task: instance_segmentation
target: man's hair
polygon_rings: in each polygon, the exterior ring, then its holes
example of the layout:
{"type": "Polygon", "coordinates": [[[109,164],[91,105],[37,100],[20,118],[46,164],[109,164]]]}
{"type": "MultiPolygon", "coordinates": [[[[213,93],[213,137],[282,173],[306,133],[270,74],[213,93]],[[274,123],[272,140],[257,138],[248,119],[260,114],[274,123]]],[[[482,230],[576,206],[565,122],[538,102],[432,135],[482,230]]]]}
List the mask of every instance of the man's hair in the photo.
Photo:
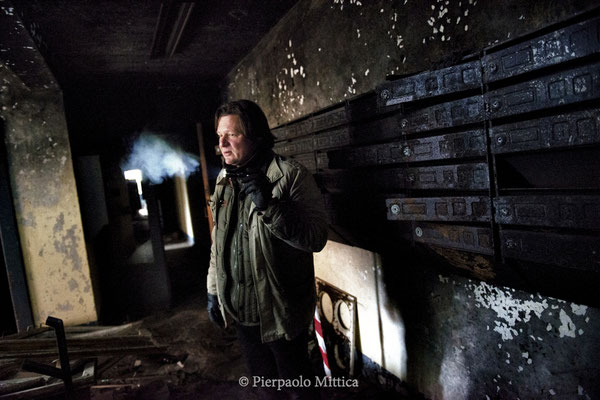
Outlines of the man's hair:
{"type": "Polygon", "coordinates": [[[215,114],[215,131],[217,128],[219,119],[223,116],[228,115],[238,115],[241,121],[243,133],[247,138],[254,142],[261,141],[261,146],[269,149],[273,148],[275,139],[269,127],[267,119],[261,108],[255,103],[249,100],[238,100],[222,104],[217,110],[215,114]]]}

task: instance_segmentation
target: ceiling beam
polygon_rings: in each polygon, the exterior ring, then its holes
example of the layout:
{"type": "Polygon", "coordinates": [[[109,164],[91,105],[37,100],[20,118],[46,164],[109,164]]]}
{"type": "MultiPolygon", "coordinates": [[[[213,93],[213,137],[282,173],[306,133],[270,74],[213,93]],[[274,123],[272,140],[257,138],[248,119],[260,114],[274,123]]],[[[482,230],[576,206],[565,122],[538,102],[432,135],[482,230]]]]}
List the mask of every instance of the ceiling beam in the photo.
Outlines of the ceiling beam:
{"type": "Polygon", "coordinates": [[[179,11],[170,36],[165,50],[167,57],[171,58],[176,51],[181,39],[183,33],[188,23],[190,17],[194,8],[195,3],[188,2],[184,2],[179,5],[179,11]]]}
{"type": "Polygon", "coordinates": [[[171,57],[175,54],[179,45],[184,31],[192,14],[196,2],[188,1],[165,0],[161,4],[158,17],[153,36],[150,58],[171,57]]]}

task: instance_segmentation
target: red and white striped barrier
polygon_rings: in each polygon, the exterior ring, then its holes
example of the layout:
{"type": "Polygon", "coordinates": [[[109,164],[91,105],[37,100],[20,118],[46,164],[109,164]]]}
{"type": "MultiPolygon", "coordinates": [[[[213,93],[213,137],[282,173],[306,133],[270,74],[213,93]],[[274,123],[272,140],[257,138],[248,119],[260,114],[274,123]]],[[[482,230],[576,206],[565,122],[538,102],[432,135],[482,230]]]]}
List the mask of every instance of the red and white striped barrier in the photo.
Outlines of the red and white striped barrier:
{"type": "Polygon", "coordinates": [[[323,337],[321,322],[318,310],[318,305],[315,309],[314,320],[315,332],[316,336],[319,346],[323,361],[324,370],[327,377],[331,377],[331,369],[330,371],[325,343],[323,337]]]}

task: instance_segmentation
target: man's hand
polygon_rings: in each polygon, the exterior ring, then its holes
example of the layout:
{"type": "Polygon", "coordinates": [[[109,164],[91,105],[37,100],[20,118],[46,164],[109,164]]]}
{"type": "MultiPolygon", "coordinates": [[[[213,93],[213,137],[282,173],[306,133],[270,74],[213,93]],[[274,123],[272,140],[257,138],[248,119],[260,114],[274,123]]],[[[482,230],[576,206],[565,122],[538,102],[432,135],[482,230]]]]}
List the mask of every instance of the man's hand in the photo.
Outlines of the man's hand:
{"type": "Polygon", "coordinates": [[[217,295],[215,295],[208,293],[207,296],[208,302],[207,309],[209,318],[213,324],[217,325],[220,328],[224,328],[225,324],[219,307],[219,303],[217,295]]]}
{"type": "Polygon", "coordinates": [[[272,185],[263,172],[255,172],[255,173],[251,173],[240,179],[241,187],[240,193],[250,196],[255,205],[257,211],[262,211],[266,210],[272,197],[272,185]]]}

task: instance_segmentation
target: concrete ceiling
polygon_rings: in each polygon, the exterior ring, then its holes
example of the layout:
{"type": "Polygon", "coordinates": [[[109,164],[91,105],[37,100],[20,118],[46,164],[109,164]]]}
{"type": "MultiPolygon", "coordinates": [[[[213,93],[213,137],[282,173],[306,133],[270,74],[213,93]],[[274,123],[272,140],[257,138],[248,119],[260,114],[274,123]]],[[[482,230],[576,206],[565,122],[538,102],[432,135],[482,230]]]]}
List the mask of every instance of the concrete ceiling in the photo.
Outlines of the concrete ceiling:
{"type": "Polygon", "coordinates": [[[25,23],[62,88],[114,84],[133,81],[146,86],[215,86],[242,59],[298,0],[263,1],[259,0],[207,0],[190,2],[193,6],[175,52],[171,57],[165,56],[151,57],[156,35],[161,7],[171,7],[173,18],[165,20],[165,42],[173,26],[177,26],[176,16],[182,1],[138,0],[20,0],[12,2],[16,11],[25,23]]]}

